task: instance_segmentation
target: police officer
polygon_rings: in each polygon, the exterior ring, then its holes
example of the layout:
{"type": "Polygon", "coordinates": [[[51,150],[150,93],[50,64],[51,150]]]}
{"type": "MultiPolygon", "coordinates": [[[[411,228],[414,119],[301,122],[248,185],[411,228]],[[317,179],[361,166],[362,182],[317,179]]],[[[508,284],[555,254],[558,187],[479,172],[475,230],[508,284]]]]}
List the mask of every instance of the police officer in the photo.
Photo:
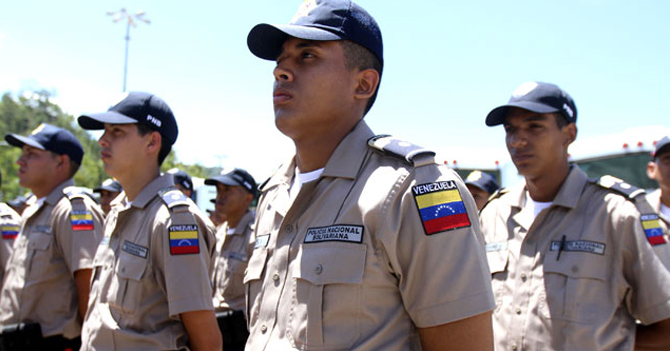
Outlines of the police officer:
{"type": "Polygon", "coordinates": [[[658,219],[652,220],[639,212],[631,186],[608,177],[592,181],[576,166],[568,163],[568,146],[575,140],[577,112],[573,99],[556,85],[542,82],[527,82],[517,88],[507,104],[493,109],[486,117],[487,126],[504,125],[507,147],[514,164],[525,180],[522,184],[498,193],[480,213],[497,306],[494,315],[494,330],[496,350],[630,350],[643,345],[668,350],[670,324],[670,275],[652,249],[651,244],[668,245],[655,240],[656,231],[644,229],[658,224],[658,219]],[[643,323],[635,332],[637,318],[643,323]]]}
{"type": "Polygon", "coordinates": [[[650,179],[655,180],[658,184],[659,188],[651,193],[647,194],[647,200],[658,213],[660,218],[665,222],[667,226],[670,226],[670,136],[665,136],[656,143],[652,161],[649,162],[647,168],[647,174],[650,179]]]}
{"type": "Polygon", "coordinates": [[[475,170],[468,175],[464,182],[474,199],[478,210],[482,209],[492,194],[500,188],[493,176],[487,173],[475,170]]]}
{"type": "MultiPolygon", "coordinates": [[[[0,232],[2,236],[0,240],[0,288],[2,283],[2,282],[12,248],[14,241],[19,234],[21,223],[21,216],[9,206],[3,202],[0,202],[0,232]]],[[[0,186],[2,183],[2,175],[0,171],[0,186]]]]}
{"type": "Polygon", "coordinates": [[[257,186],[253,177],[246,171],[242,169],[235,170],[205,180],[205,184],[216,186],[217,191],[216,204],[217,212],[223,214],[223,225],[216,231],[217,240],[216,257],[213,280],[214,286],[214,305],[218,323],[224,340],[224,350],[244,350],[248,335],[245,316],[243,311],[245,307],[245,290],[243,280],[244,274],[252,249],[250,242],[255,213],[249,208],[254,198],[257,186]]]}
{"type": "Polygon", "coordinates": [[[186,172],[177,168],[174,168],[167,171],[167,173],[172,174],[175,186],[178,189],[188,197],[193,199],[193,184],[191,176],[186,172]]]}
{"type": "Polygon", "coordinates": [[[249,32],[248,45],[252,53],[261,58],[276,61],[273,99],[276,127],[295,142],[296,154],[262,186],[257,213],[254,250],[245,275],[250,333],[247,350],[302,349],[385,350],[436,349],[492,350],[491,312],[493,303],[475,204],[461,180],[453,171],[435,162],[434,153],[389,137],[376,137],[362,119],[372,104],[379,86],[383,61],[381,32],[374,19],[356,3],[339,0],[305,1],[289,25],[258,24],[249,32]]]}
{"type": "Polygon", "coordinates": [[[121,184],[117,181],[113,179],[109,178],[104,181],[101,185],[92,191],[96,193],[100,193],[99,202],[101,208],[106,216],[110,212],[111,208],[111,203],[123,190],[121,184]]]}
{"type": "Polygon", "coordinates": [[[5,274],[5,278],[0,297],[0,321],[2,328],[0,343],[2,349],[31,350],[54,350],[77,349],[80,343],[81,323],[87,307],[89,284],[95,251],[102,236],[101,227],[103,215],[96,203],[79,188],[74,187],[73,177],[81,164],[84,152],[78,140],[67,130],[43,123],[27,137],[9,133],[4,138],[10,145],[22,148],[22,153],[17,162],[19,166],[19,184],[31,190],[38,200],[23,213],[23,225],[14,245],[5,274]]]}
{"type": "Polygon", "coordinates": [[[84,129],[104,129],[104,134],[100,137],[101,157],[107,174],[118,179],[125,190],[114,202],[105,223],[104,235],[95,257],[89,309],[82,334],[82,350],[181,350],[188,348],[195,350],[221,350],[221,337],[217,327],[212,305],[211,272],[215,241],[211,224],[190,199],[174,187],[172,174],[160,175],[159,168],[177,138],[178,130],[173,113],[165,102],[150,93],[132,92],[106,112],[81,116],[77,120],[84,129]]]}
{"type": "Polygon", "coordinates": [[[20,195],[6,203],[12,208],[15,212],[21,215],[25,209],[29,206],[28,199],[33,197],[31,196],[33,195],[27,196],[29,197],[20,195]]]}

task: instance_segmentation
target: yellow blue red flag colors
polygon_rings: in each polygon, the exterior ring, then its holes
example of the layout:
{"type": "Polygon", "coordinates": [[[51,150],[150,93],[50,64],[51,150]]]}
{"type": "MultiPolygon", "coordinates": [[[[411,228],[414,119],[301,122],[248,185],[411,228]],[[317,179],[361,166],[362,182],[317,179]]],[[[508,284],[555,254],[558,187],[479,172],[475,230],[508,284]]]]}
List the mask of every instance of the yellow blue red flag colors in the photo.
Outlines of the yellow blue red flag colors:
{"type": "Polygon", "coordinates": [[[77,231],[90,230],[94,230],[94,225],[92,216],[89,211],[72,211],[70,215],[71,222],[72,226],[72,230],[77,231]]]}
{"type": "Polygon", "coordinates": [[[199,254],[198,231],[198,225],[175,225],[169,227],[169,239],[170,253],[174,255],[195,254],[199,254]]]}
{"type": "Polygon", "coordinates": [[[467,227],[471,225],[468,214],[457,186],[454,181],[441,181],[419,185],[412,187],[413,194],[422,220],[425,232],[428,235],[459,228],[467,227]]]}
{"type": "Polygon", "coordinates": [[[19,233],[20,229],[20,226],[16,225],[5,225],[1,227],[2,237],[4,239],[15,239],[19,233]]]}
{"type": "Polygon", "coordinates": [[[659,217],[655,214],[648,214],[644,215],[641,215],[641,221],[646,235],[649,242],[652,246],[656,245],[665,244],[666,240],[663,234],[663,230],[662,230],[659,217]]]}

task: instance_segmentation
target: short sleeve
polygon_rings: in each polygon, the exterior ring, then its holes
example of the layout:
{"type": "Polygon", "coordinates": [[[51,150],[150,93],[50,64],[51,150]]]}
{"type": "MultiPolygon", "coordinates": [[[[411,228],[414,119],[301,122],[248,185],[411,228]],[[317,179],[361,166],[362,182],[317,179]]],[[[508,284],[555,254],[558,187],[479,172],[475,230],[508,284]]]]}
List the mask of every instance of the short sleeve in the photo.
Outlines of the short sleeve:
{"type": "Polygon", "coordinates": [[[78,197],[71,200],[64,198],[58,204],[59,209],[55,212],[55,228],[57,228],[57,241],[67,265],[72,273],[82,269],[91,269],[93,266],[93,260],[99,243],[102,238],[103,228],[103,216],[102,212],[96,204],[83,198],[78,197]]]}

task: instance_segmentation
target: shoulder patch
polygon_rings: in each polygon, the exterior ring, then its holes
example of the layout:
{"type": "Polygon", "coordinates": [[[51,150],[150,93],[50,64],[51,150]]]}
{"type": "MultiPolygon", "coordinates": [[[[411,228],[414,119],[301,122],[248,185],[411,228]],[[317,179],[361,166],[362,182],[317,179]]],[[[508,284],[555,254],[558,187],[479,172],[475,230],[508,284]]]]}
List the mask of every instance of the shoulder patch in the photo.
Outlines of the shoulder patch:
{"type": "Polygon", "coordinates": [[[94,230],[94,224],[92,215],[90,211],[86,210],[81,211],[77,211],[73,209],[70,213],[71,226],[73,231],[87,231],[94,230]]]}
{"type": "Polygon", "coordinates": [[[199,254],[200,250],[199,251],[198,225],[173,225],[169,227],[169,240],[170,254],[173,255],[199,254]]]}
{"type": "Polygon", "coordinates": [[[639,195],[645,193],[644,190],[631,185],[620,179],[609,175],[605,175],[595,180],[589,180],[604,188],[612,190],[621,194],[629,198],[629,199],[633,199],[639,195]]]}
{"type": "Polygon", "coordinates": [[[389,135],[378,135],[368,139],[368,146],[383,153],[388,156],[400,159],[416,167],[422,166],[427,164],[434,163],[435,152],[429,150],[411,143],[397,139],[389,135]]]}
{"type": "Polygon", "coordinates": [[[640,218],[644,230],[648,241],[652,246],[654,246],[667,243],[661,227],[661,223],[658,215],[654,214],[642,214],[640,218]]]}
{"type": "Polygon", "coordinates": [[[168,207],[168,208],[172,208],[178,206],[186,206],[190,205],[188,197],[184,195],[181,191],[175,188],[169,188],[160,192],[159,195],[163,201],[168,207]]]}
{"type": "Polygon", "coordinates": [[[416,185],[412,187],[412,191],[423,225],[426,236],[442,232],[470,226],[471,225],[467,211],[455,181],[451,180],[416,185]]]}
{"type": "Polygon", "coordinates": [[[15,239],[18,235],[20,230],[20,226],[18,224],[12,223],[4,223],[0,228],[1,233],[3,241],[4,240],[8,240],[15,239]]]}

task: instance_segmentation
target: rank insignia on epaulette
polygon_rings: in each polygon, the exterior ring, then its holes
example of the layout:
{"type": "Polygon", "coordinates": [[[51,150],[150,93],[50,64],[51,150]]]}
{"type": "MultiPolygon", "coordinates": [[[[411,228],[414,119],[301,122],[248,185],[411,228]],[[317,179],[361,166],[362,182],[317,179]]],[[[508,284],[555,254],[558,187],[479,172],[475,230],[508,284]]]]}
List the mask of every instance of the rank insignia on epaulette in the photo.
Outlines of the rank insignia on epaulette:
{"type": "Polygon", "coordinates": [[[667,243],[663,233],[659,217],[655,214],[647,214],[640,217],[645,233],[649,242],[653,246],[667,243]]]}
{"type": "Polygon", "coordinates": [[[171,255],[198,254],[200,252],[198,238],[198,225],[174,225],[169,227],[169,243],[171,255]]]}
{"type": "Polygon", "coordinates": [[[16,225],[2,225],[4,226],[0,227],[2,234],[2,239],[15,239],[18,235],[20,230],[20,226],[16,225]]]}
{"type": "Polygon", "coordinates": [[[94,226],[92,214],[88,211],[72,211],[70,215],[71,222],[73,231],[82,231],[93,230],[94,226]]]}
{"type": "Polygon", "coordinates": [[[443,181],[413,186],[412,190],[420,215],[426,235],[430,235],[441,232],[471,226],[468,214],[457,186],[454,181],[443,181]]]}

